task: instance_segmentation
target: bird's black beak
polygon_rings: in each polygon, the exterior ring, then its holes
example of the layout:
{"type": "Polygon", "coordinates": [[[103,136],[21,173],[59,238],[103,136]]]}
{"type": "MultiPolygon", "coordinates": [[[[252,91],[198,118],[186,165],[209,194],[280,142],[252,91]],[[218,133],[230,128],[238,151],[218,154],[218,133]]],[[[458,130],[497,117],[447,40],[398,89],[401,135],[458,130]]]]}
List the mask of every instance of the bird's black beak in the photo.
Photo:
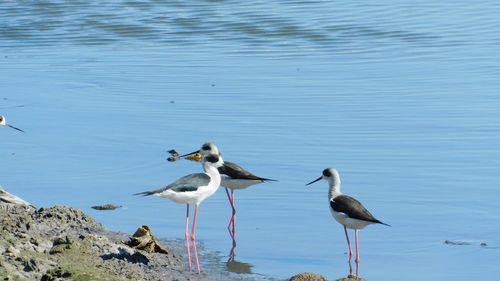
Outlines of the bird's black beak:
{"type": "Polygon", "coordinates": [[[321,177],[317,178],[317,179],[310,182],[311,183],[306,184],[307,187],[307,185],[311,185],[311,184],[316,182],[322,179],[322,177],[321,177]]]}
{"type": "Polygon", "coordinates": [[[200,150],[199,150],[189,153],[179,156],[180,157],[184,158],[190,156],[194,154],[200,153],[200,150]]]}
{"type": "Polygon", "coordinates": [[[24,133],[24,131],[23,130],[9,124],[6,124],[7,126],[11,128],[19,131],[24,133]]]}
{"type": "Polygon", "coordinates": [[[203,158],[203,156],[200,152],[200,150],[198,150],[193,152],[179,156],[179,158],[184,158],[188,160],[199,162],[201,162],[203,158]]]}

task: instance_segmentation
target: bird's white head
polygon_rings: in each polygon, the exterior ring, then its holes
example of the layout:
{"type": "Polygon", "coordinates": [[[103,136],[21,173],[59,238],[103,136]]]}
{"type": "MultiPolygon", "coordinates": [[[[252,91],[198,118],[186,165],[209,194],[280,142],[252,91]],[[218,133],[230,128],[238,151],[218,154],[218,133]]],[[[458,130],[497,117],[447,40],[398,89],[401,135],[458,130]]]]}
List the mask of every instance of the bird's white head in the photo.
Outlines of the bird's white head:
{"type": "Polygon", "coordinates": [[[0,125],[6,125],[5,117],[2,115],[0,115],[0,125]]]}
{"type": "Polygon", "coordinates": [[[323,170],[322,174],[323,175],[315,180],[314,180],[307,184],[305,185],[309,185],[323,179],[327,181],[328,181],[329,185],[332,186],[339,186],[340,184],[340,178],[339,174],[337,170],[333,168],[327,168],[323,170]]]}
{"type": "Polygon", "coordinates": [[[200,153],[204,155],[208,155],[213,154],[220,155],[220,152],[215,144],[210,142],[206,142],[208,143],[204,143],[199,151],[200,153]]]}
{"type": "Polygon", "coordinates": [[[330,199],[337,195],[341,194],[340,189],[340,178],[339,174],[337,170],[333,168],[327,168],[322,171],[322,176],[314,180],[307,184],[305,185],[309,185],[323,179],[327,181],[328,181],[329,185],[330,189],[329,187],[328,198],[330,199]]]}

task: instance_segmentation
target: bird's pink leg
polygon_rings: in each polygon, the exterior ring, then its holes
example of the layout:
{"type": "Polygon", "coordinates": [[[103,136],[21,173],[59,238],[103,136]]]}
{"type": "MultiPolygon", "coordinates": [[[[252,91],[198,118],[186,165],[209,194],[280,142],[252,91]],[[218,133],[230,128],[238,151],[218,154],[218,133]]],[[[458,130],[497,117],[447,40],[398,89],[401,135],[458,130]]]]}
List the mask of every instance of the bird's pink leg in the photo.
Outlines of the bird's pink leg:
{"type": "Polygon", "coordinates": [[[352,256],[352,249],[351,247],[349,238],[346,226],[344,226],[344,229],[348,246],[349,256],[348,262],[350,270],[349,271],[350,276],[352,273],[352,266],[351,262],[352,256]]]}
{"type": "Polygon", "coordinates": [[[235,201],[234,190],[231,190],[231,197],[232,215],[232,230],[234,241],[236,238],[235,224],[236,222],[236,214],[235,201]]]}
{"type": "Polygon", "coordinates": [[[228,225],[228,230],[234,242],[235,238],[235,217],[236,211],[234,203],[234,192],[235,191],[231,190],[231,196],[229,193],[229,189],[227,188],[225,188],[227,196],[231,206],[232,210],[232,215],[228,225]]]}
{"type": "Polygon", "coordinates": [[[198,273],[200,273],[201,272],[200,267],[197,250],[196,243],[196,238],[195,231],[197,218],[198,208],[198,204],[196,204],[194,214],[192,228],[191,233],[191,237],[192,245],[195,257],[198,273]]]}
{"type": "Polygon", "coordinates": [[[355,231],[355,236],[356,252],[356,260],[355,258],[356,266],[356,276],[360,275],[359,274],[359,263],[360,261],[358,247],[358,239],[359,241],[358,234],[359,230],[357,228],[355,231]]]}
{"type": "Polygon", "coordinates": [[[189,269],[191,272],[192,268],[192,262],[191,260],[189,240],[190,240],[189,233],[189,204],[187,204],[186,219],[185,239],[186,248],[188,257],[189,265],[189,269]]]}

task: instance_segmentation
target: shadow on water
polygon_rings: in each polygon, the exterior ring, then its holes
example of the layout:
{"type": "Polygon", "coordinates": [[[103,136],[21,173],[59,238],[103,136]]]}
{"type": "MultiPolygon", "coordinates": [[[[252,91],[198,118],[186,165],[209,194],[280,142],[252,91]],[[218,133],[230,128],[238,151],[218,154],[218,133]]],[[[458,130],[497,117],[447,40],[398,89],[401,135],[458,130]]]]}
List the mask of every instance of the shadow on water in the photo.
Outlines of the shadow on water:
{"type": "Polygon", "coordinates": [[[254,266],[249,263],[242,262],[235,259],[236,255],[236,248],[237,244],[236,239],[235,220],[234,197],[234,193],[232,193],[233,196],[230,195],[228,189],[225,189],[229,200],[233,205],[233,213],[228,226],[228,231],[232,241],[231,248],[229,254],[229,258],[226,263],[226,267],[228,271],[236,273],[241,273],[252,274],[252,267],[254,266]]]}
{"type": "Polygon", "coordinates": [[[235,257],[231,258],[227,261],[226,266],[227,270],[234,273],[238,273],[253,274],[252,269],[253,265],[249,263],[238,261],[233,258],[235,257]]]}
{"type": "MultiPolygon", "coordinates": [[[[247,263],[236,260],[236,249],[237,243],[236,241],[235,230],[230,228],[231,224],[228,226],[228,230],[232,241],[231,248],[229,253],[229,257],[226,263],[226,267],[228,271],[236,273],[241,273],[252,274],[252,270],[251,270],[253,266],[249,263],[247,263]]],[[[233,222],[233,220],[230,221],[233,222]]]]}

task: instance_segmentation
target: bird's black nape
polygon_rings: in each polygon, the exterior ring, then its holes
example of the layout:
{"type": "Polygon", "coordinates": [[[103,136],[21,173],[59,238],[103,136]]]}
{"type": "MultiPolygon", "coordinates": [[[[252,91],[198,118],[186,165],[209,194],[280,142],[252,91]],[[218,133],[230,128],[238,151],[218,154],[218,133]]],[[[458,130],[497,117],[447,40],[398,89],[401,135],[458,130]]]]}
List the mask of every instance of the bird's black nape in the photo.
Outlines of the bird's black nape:
{"type": "Polygon", "coordinates": [[[212,155],[209,155],[205,157],[205,161],[212,163],[217,163],[219,160],[219,156],[214,154],[210,154],[212,155]]]}

